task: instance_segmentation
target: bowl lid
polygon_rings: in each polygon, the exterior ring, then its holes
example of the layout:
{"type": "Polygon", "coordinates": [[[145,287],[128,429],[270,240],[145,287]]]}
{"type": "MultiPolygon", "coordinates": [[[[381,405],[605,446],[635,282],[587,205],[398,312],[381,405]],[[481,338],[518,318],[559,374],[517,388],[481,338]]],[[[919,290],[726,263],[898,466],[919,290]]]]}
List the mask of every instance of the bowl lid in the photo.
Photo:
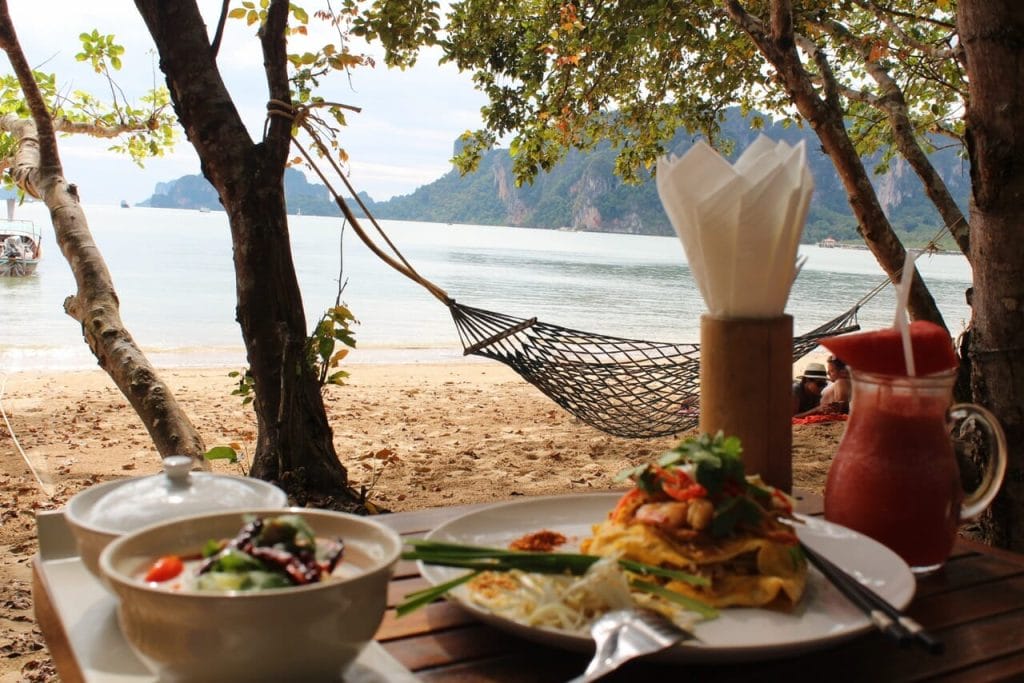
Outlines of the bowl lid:
{"type": "Polygon", "coordinates": [[[282,490],[270,483],[247,477],[191,471],[193,460],[188,456],[176,455],[163,458],[164,472],[160,474],[124,480],[94,487],[93,495],[89,495],[89,490],[84,491],[78,506],[73,499],[69,505],[81,522],[104,531],[122,533],[176,517],[211,512],[257,507],[284,508],[287,504],[287,496],[282,490]]]}

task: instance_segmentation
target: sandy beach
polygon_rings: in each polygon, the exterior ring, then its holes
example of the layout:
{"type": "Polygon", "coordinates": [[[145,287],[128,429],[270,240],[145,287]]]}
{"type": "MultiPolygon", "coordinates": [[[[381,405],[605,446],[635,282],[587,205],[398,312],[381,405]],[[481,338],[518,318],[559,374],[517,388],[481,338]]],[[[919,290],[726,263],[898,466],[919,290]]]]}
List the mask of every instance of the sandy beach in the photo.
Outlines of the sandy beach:
{"type": "MultiPolygon", "coordinates": [[[[578,421],[506,367],[496,363],[468,360],[446,364],[353,365],[348,385],[328,388],[325,393],[337,451],[355,487],[367,486],[371,501],[392,511],[614,487],[612,478],[623,468],[648,461],[676,443],[676,438],[633,440],[612,437],[578,421]]],[[[148,475],[160,470],[159,458],[138,418],[106,374],[97,370],[65,373],[23,373],[5,376],[0,402],[7,420],[0,420],[0,682],[58,680],[32,615],[31,563],[36,550],[35,511],[60,508],[70,496],[89,485],[119,477],[148,475]]],[[[163,369],[161,373],[209,446],[238,443],[251,452],[257,435],[252,411],[230,393],[234,385],[226,369],[163,369]]],[[[794,426],[794,484],[799,488],[819,493],[844,422],[794,426]]],[[[217,462],[213,471],[241,473],[241,465],[217,462]]]]}

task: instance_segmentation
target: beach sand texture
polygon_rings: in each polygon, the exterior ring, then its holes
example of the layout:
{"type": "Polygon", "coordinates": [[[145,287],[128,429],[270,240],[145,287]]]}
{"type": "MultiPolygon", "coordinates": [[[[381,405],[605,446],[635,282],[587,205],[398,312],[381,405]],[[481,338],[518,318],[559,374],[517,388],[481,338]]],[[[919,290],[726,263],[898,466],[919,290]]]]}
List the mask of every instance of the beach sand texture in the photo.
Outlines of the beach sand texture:
{"type": "MultiPolygon", "coordinates": [[[[638,441],[612,437],[583,424],[501,364],[470,359],[447,364],[353,365],[348,385],[328,388],[325,394],[337,451],[355,487],[368,486],[370,501],[393,511],[616,487],[612,479],[621,469],[651,460],[678,442],[674,437],[638,441]]],[[[71,495],[92,484],[120,477],[148,475],[160,471],[160,460],[136,414],[102,370],[65,373],[23,373],[7,376],[0,402],[11,426],[0,425],[0,682],[58,680],[32,616],[31,563],[36,550],[35,511],[60,508],[71,495]]],[[[162,369],[161,373],[209,446],[237,443],[252,451],[257,433],[251,409],[230,393],[234,385],[226,369],[162,369]]],[[[796,487],[819,493],[844,422],[794,426],[794,481],[796,487]]],[[[217,461],[213,471],[239,473],[239,466],[217,461]]]]}

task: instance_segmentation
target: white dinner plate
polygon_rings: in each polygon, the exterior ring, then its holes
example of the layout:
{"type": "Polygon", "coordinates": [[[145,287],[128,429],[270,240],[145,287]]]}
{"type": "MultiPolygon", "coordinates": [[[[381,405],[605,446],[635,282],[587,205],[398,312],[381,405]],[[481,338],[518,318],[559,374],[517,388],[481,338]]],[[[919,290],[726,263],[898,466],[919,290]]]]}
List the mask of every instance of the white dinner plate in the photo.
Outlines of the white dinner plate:
{"type": "MultiPolygon", "coordinates": [[[[872,629],[869,620],[815,569],[810,568],[804,597],[792,613],[752,608],[724,608],[717,619],[699,623],[694,631],[699,641],[688,641],[659,656],[670,661],[693,662],[781,657],[834,644],[872,629]]],[[[610,493],[539,497],[492,506],[474,511],[441,525],[425,537],[432,540],[505,548],[510,542],[528,533],[546,529],[562,532],[569,542],[558,550],[569,552],[576,550],[580,541],[590,535],[592,525],[604,519],[622,494],[610,493]]],[[[901,558],[877,541],[848,529],[814,517],[800,517],[805,523],[796,528],[801,541],[837,564],[900,609],[909,604],[917,587],[912,572],[901,558]]],[[[448,597],[480,619],[524,638],[562,648],[585,651],[594,648],[589,636],[553,629],[530,626],[495,614],[467,600],[464,586],[451,591],[448,597]]],[[[435,586],[463,574],[466,570],[420,563],[421,574],[435,586]]]]}

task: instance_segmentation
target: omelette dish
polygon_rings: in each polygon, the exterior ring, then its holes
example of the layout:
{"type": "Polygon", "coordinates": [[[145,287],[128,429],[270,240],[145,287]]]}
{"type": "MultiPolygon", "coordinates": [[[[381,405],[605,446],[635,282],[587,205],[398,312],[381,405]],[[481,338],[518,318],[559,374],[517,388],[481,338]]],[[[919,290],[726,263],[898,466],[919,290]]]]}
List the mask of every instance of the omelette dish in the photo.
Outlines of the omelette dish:
{"type": "Polygon", "coordinates": [[[707,580],[699,582],[659,579],[664,588],[715,607],[745,606],[790,609],[800,601],[806,582],[807,564],[792,526],[792,501],[785,494],[753,477],[744,476],[739,439],[718,435],[687,439],[655,463],[620,473],[621,480],[631,479],[636,486],[623,496],[606,520],[593,527],[593,536],[583,541],[581,549],[586,554],[626,559],[649,565],[690,573],[707,580]]]}

